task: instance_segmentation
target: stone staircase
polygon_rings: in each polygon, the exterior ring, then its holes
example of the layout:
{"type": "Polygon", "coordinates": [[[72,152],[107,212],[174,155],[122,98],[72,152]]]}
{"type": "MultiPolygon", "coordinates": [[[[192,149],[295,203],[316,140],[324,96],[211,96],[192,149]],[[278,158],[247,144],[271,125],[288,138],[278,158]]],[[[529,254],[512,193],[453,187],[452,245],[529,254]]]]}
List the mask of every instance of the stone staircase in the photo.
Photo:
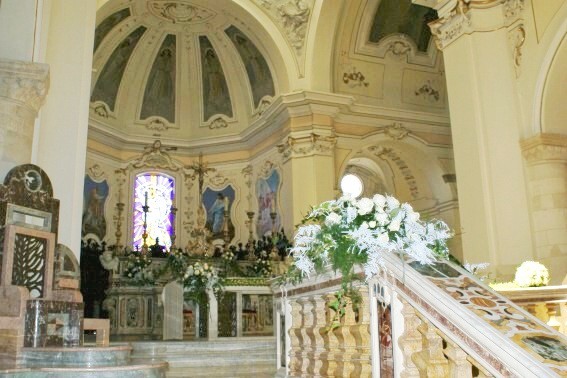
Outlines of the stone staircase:
{"type": "Polygon", "coordinates": [[[0,366],[0,378],[94,378],[135,378],[159,378],[164,377],[167,369],[167,363],[155,360],[133,361],[130,357],[132,348],[126,345],[107,347],[79,347],[73,348],[65,347],[23,348],[20,357],[20,361],[12,366],[0,366]]]}
{"type": "Polygon", "coordinates": [[[166,374],[167,377],[204,377],[227,378],[272,378],[276,373],[276,342],[274,337],[260,337],[255,338],[222,339],[211,341],[188,341],[130,342],[133,349],[132,361],[159,360],[166,361],[169,365],[169,369],[166,374]]]}

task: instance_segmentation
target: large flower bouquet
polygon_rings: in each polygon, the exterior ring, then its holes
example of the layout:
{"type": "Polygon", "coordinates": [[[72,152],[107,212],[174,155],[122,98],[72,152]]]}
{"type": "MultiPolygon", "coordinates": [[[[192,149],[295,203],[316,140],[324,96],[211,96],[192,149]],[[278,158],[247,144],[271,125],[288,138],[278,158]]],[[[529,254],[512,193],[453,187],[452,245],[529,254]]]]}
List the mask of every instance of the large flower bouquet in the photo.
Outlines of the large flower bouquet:
{"type": "Polygon", "coordinates": [[[290,250],[294,258],[294,265],[290,278],[300,278],[324,271],[329,266],[342,274],[342,290],[337,295],[339,302],[335,307],[344,307],[344,297],[351,297],[354,304],[356,293],[352,290],[352,282],[358,278],[354,272],[354,266],[358,264],[362,265],[367,278],[374,276],[384,267],[384,255],[388,253],[401,254],[425,264],[429,264],[440,258],[447,258],[448,252],[446,241],[452,235],[447,225],[441,221],[426,222],[420,219],[420,215],[407,203],[402,204],[394,197],[377,194],[372,198],[355,199],[347,197],[325,202],[316,207],[305,217],[294,238],[294,246],[290,250]]]}
{"type": "Polygon", "coordinates": [[[201,304],[207,303],[207,290],[210,289],[217,296],[222,293],[223,286],[223,282],[216,269],[207,263],[196,262],[193,264],[188,266],[183,276],[182,283],[183,284],[186,298],[194,300],[201,304]]]}
{"type": "Polygon", "coordinates": [[[538,262],[532,261],[524,261],[517,269],[515,275],[514,282],[520,287],[537,287],[544,286],[548,285],[549,281],[549,273],[547,268],[542,264],[538,262]]]}
{"type": "Polygon", "coordinates": [[[144,254],[137,252],[131,252],[128,256],[126,267],[122,273],[124,277],[128,278],[135,285],[141,286],[146,285],[151,285],[155,283],[156,278],[156,274],[151,268],[151,263],[152,261],[150,257],[144,254]]]}

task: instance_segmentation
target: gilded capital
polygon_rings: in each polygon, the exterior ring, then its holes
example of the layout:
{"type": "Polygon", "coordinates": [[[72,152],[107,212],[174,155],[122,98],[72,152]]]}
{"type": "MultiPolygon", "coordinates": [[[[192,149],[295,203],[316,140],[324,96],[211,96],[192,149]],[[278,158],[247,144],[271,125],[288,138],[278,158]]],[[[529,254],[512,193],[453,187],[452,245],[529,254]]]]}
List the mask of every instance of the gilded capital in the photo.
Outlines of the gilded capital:
{"type": "Polygon", "coordinates": [[[8,60],[0,60],[0,99],[4,98],[17,103],[22,106],[27,108],[36,115],[44,101],[49,87],[49,66],[46,64],[8,60]]]}

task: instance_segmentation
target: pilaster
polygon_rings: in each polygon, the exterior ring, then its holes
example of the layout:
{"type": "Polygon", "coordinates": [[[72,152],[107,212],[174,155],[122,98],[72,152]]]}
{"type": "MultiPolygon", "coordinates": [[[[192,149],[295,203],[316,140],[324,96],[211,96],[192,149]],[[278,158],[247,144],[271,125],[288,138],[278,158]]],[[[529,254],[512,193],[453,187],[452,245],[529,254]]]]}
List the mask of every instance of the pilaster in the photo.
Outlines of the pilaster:
{"type": "Polygon", "coordinates": [[[527,182],[531,211],[532,230],[534,235],[535,252],[536,258],[550,269],[552,284],[560,284],[567,274],[567,136],[556,134],[540,134],[520,142],[526,164],[527,182]]]}
{"type": "Polygon", "coordinates": [[[438,46],[443,51],[450,106],[450,112],[460,210],[464,259],[470,262],[488,262],[496,279],[510,279],[519,263],[533,258],[533,245],[530,227],[529,206],[521,148],[518,142],[521,138],[522,119],[516,79],[521,65],[517,36],[518,28],[522,28],[523,0],[446,0],[442,1],[425,1],[438,10],[439,19],[429,24],[438,46]]]}
{"type": "Polygon", "coordinates": [[[285,176],[292,178],[286,188],[289,203],[293,203],[293,208],[288,209],[292,215],[289,221],[289,229],[293,229],[293,225],[299,223],[305,214],[312,206],[335,197],[336,180],[335,175],[334,153],[336,141],[332,117],[319,114],[311,114],[307,116],[292,118],[290,122],[290,132],[277,147],[282,157],[285,176]]]}
{"type": "Polygon", "coordinates": [[[4,177],[10,169],[14,166],[31,162],[34,126],[34,122],[39,110],[45,99],[49,86],[49,67],[45,64],[0,59],[0,125],[2,125],[0,129],[0,177],[4,177]]]}

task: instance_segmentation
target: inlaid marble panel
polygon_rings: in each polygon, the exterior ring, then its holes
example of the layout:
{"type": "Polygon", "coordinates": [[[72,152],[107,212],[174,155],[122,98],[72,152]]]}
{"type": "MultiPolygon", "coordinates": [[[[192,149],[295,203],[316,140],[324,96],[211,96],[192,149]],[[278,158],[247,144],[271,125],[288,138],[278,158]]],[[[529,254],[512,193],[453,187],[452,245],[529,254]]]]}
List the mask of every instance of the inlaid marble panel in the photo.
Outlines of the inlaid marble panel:
{"type": "Polygon", "coordinates": [[[429,266],[420,264],[415,261],[408,264],[452,297],[460,304],[474,313],[485,322],[503,334],[544,364],[559,374],[567,377],[567,342],[562,335],[543,325],[534,318],[528,316],[510,301],[485,287],[445,262],[439,262],[429,266]]]}

